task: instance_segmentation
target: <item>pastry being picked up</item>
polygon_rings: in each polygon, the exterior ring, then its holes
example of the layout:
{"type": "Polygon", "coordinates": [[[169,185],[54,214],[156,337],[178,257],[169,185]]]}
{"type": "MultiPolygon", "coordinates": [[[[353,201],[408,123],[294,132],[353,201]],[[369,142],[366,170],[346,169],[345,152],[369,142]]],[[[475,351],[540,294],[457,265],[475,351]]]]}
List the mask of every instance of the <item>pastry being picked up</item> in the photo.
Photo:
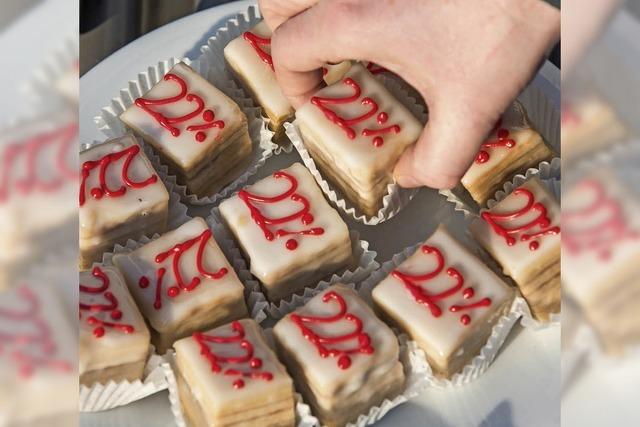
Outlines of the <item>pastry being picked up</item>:
{"type": "Polygon", "coordinates": [[[334,185],[361,211],[370,216],[375,216],[383,206],[383,197],[388,194],[388,185],[393,183],[393,169],[405,149],[416,142],[424,127],[410,111],[387,90],[383,84],[366,70],[363,65],[358,63],[353,65],[344,78],[318,92],[296,112],[296,118],[305,146],[324,177],[334,185]]]}

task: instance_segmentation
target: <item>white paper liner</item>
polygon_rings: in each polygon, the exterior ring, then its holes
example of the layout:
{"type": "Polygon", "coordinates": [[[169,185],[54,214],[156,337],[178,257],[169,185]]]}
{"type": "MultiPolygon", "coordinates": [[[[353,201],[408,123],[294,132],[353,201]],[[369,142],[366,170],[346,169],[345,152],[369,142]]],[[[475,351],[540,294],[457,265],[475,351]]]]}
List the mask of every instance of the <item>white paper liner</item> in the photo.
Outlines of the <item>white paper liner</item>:
{"type": "Polygon", "coordinates": [[[80,384],[79,409],[80,412],[95,412],[107,410],[126,405],[135,401],[140,400],[167,388],[166,376],[162,367],[163,358],[155,353],[155,348],[150,344],[150,356],[146,363],[143,376],[143,380],[114,382],[113,380],[105,384],[97,383],[90,387],[80,384]]]}
{"type": "MultiPolygon", "coordinates": [[[[392,218],[404,208],[414,197],[420,189],[404,189],[394,182],[387,186],[387,193],[383,199],[383,206],[375,216],[367,216],[361,210],[345,197],[343,193],[325,179],[317,167],[315,162],[305,146],[296,120],[292,123],[285,123],[284,126],[289,139],[298,152],[303,161],[330,202],[339,209],[357,221],[369,225],[376,225],[392,218]]],[[[388,90],[417,118],[424,124],[427,120],[427,113],[422,105],[414,98],[409,95],[406,89],[396,80],[382,76],[377,76],[388,90]]]]}
{"type": "MultiPolygon", "coordinates": [[[[522,315],[524,310],[528,308],[523,298],[516,296],[508,312],[499,319],[493,327],[491,335],[480,351],[462,371],[453,375],[450,379],[437,378],[432,371],[423,352],[421,354],[427,367],[426,380],[430,386],[439,387],[461,386],[475,380],[486,371],[493,361],[513,326],[522,315]]],[[[359,292],[368,303],[372,304],[371,293],[375,287],[388,276],[416,251],[424,242],[420,242],[414,246],[406,248],[401,252],[393,256],[391,260],[386,262],[365,281],[359,286],[359,292]]],[[[414,347],[420,349],[416,342],[410,341],[414,347]]],[[[405,333],[399,333],[400,336],[404,335],[409,340],[405,333]]]]}
{"type": "MultiPolygon", "coordinates": [[[[554,98],[559,98],[560,87],[545,80],[548,84],[544,85],[536,79],[516,98],[526,109],[528,119],[534,129],[541,134],[546,144],[552,148],[558,156],[561,151],[560,131],[561,123],[561,114],[559,106],[554,102],[554,98]]],[[[457,205],[463,205],[467,210],[478,212],[479,208],[477,204],[463,187],[459,185],[451,190],[439,190],[441,194],[449,201],[457,205]]],[[[555,157],[550,161],[541,162],[535,169],[552,173],[544,178],[560,178],[560,157],[555,157]]]]}
{"type": "MultiPolygon", "coordinates": [[[[415,342],[409,340],[407,335],[394,330],[398,338],[400,349],[400,360],[403,364],[406,380],[403,392],[391,399],[385,399],[380,405],[371,407],[366,413],[360,414],[355,422],[349,423],[346,427],[361,427],[375,423],[385,416],[390,410],[408,401],[422,392],[430,383],[431,370],[423,350],[419,348],[415,342]]],[[[304,297],[296,298],[295,303],[282,304],[276,309],[270,311],[270,315],[276,319],[280,319],[305,304],[316,295],[334,284],[342,283],[357,291],[360,296],[370,305],[370,290],[368,291],[362,286],[349,282],[342,281],[339,277],[335,276],[323,286],[305,291],[304,297]]]]}
{"type": "MultiPolygon", "coordinates": [[[[255,26],[262,19],[259,10],[256,6],[251,6],[244,12],[239,13],[227,21],[225,25],[216,32],[216,35],[208,39],[207,44],[201,47],[202,54],[199,60],[204,61],[210,64],[217,64],[221,76],[224,75],[228,85],[238,86],[231,71],[226,66],[226,61],[224,55],[224,49],[227,44],[255,26]]],[[[279,154],[282,152],[289,153],[293,150],[291,144],[282,141],[274,149],[274,154],[279,154]]],[[[261,113],[261,117],[267,128],[271,121],[267,116],[261,113]]],[[[253,107],[260,107],[250,97],[253,107]]]]}
{"type": "MultiPolygon", "coordinates": [[[[26,88],[26,92],[32,99],[33,105],[48,105],[54,108],[59,107],[68,108],[72,100],[60,91],[57,85],[62,78],[78,64],[79,56],[78,36],[70,35],[63,43],[36,71],[32,79],[28,84],[26,88]]],[[[72,108],[77,115],[77,107],[72,107],[72,108]]],[[[78,99],[73,100],[77,103],[78,99]]]]}
{"type": "MultiPolygon", "coordinates": [[[[213,62],[203,55],[199,60],[190,60],[186,58],[172,58],[158,63],[137,74],[136,80],[131,80],[126,88],[121,89],[118,97],[112,99],[110,105],[102,108],[100,114],[93,119],[101,132],[110,137],[122,136],[129,131],[126,125],[119,119],[119,115],[134,103],[136,99],[142,96],[163,78],[177,63],[184,62],[237,103],[248,119],[249,132],[253,145],[250,163],[243,172],[216,194],[206,197],[199,197],[189,192],[186,186],[177,183],[175,176],[167,173],[167,177],[181,197],[183,201],[193,205],[204,205],[215,204],[225,198],[248,181],[274,152],[278,146],[271,142],[274,133],[268,127],[266,122],[262,119],[260,109],[253,106],[253,102],[234,82],[227,79],[225,73],[224,62],[220,63],[213,62]]],[[[152,156],[156,167],[161,164],[159,155],[152,156]]],[[[147,153],[154,150],[149,145],[142,141],[147,153]]]]}

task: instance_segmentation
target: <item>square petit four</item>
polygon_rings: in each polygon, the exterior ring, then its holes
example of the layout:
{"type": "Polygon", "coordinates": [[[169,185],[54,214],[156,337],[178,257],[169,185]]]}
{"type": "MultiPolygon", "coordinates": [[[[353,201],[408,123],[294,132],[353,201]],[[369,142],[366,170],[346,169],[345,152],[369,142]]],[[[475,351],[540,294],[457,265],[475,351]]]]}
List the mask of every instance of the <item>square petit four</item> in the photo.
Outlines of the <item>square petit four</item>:
{"type": "Polygon", "coordinates": [[[103,252],[111,248],[116,243],[124,244],[129,239],[164,231],[167,223],[169,194],[141,148],[133,136],[127,135],[94,146],[80,153],[81,175],[79,201],[79,226],[80,268],[84,270],[89,268],[93,262],[98,261],[103,252]]]}
{"type": "Polygon", "coordinates": [[[522,172],[531,167],[536,167],[540,162],[549,160],[554,156],[554,152],[545,143],[541,135],[531,127],[524,107],[517,100],[509,108],[495,126],[488,139],[483,143],[472,164],[460,181],[463,186],[477,203],[481,206],[500,189],[504,182],[509,180],[514,175],[522,172]]]}
{"type": "Polygon", "coordinates": [[[470,229],[473,236],[481,245],[503,267],[503,272],[515,281],[535,317],[541,320],[547,320],[551,314],[560,312],[561,305],[560,294],[560,232],[560,207],[558,202],[537,177],[526,182],[490,209],[482,211],[480,217],[471,224],[470,229]]]}
{"type": "Polygon", "coordinates": [[[115,267],[109,266],[94,265],[91,271],[81,272],[79,279],[79,311],[80,315],[79,348],[80,383],[89,386],[97,382],[105,384],[109,381],[119,382],[125,380],[132,381],[142,378],[149,351],[150,335],[144,320],[130,294],[124,279],[115,267]]]}
{"type": "Polygon", "coordinates": [[[291,167],[277,172],[242,190],[237,194],[221,203],[219,207],[223,219],[232,232],[250,264],[250,271],[262,284],[268,299],[274,302],[300,291],[306,286],[313,285],[320,279],[345,267],[352,261],[352,250],[348,228],[338,213],[328,204],[310,172],[301,163],[294,163],[291,167]]]}
{"type": "Polygon", "coordinates": [[[278,351],[297,387],[323,425],[333,427],[345,425],[386,399],[390,399],[402,391],[405,381],[403,366],[399,360],[399,345],[396,337],[389,327],[376,317],[372,309],[351,288],[338,283],[317,295],[302,307],[280,320],[273,329],[278,351]]]}
{"type": "Polygon", "coordinates": [[[499,318],[509,310],[515,295],[514,289],[510,287],[460,243],[441,225],[410,257],[374,288],[372,296],[376,306],[389,320],[396,324],[412,337],[425,352],[430,365],[436,375],[448,378],[458,372],[474,358],[485,344],[499,318]]]}
{"type": "Polygon", "coordinates": [[[421,134],[423,126],[389,91],[360,64],[355,64],[340,81],[321,90],[296,112],[296,119],[306,147],[325,177],[336,185],[348,199],[368,215],[376,215],[383,204],[383,197],[388,193],[387,186],[393,182],[393,169],[405,149],[416,141],[421,134]]]}
{"type": "Polygon", "coordinates": [[[199,196],[207,196],[217,192],[232,180],[238,170],[246,163],[252,151],[252,144],[248,130],[247,118],[235,102],[184,63],[178,63],[155,85],[142,98],[137,98],[133,104],[120,115],[120,119],[138,134],[158,152],[162,160],[177,177],[179,182],[187,186],[190,192],[199,196]]]}
{"type": "Polygon", "coordinates": [[[276,141],[284,136],[283,123],[293,118],[295,112],[289,101],[282,92],[275,75],[270,47],[272,34],[265,21],[260,21],[257,25],[229,43],[224,49],[224,56],[231,70],[240,83],[250,94],[270,120],[270,127],[276,134],[276,141]]]}
{"type": "Polygon", "coordinates": [[[220,426],[253,426],[270,427],[295,425],[295,400],[292,380],[267,343],[260,327],[253,319],[241,319],[205,332],[196,332],[191,336],[180,340],[174,343],[176,362],[176,377],[181,405],[188,425],[193,427],[220,426]]]}
{"type": "Polygon", "coordinates": [[[637,314],[640,309],[640,272],[638,268],[640,251],[640,198],[618,178],[612,170],[600,168],[597,172],[583,178],[575,183],[569,190],[564,192],[562,203],[562,279],[565,295],[571,298],[580,308],[598,334],[604,346],[610,351],[615,352],[632,342],[640,341],[640,328],[637,321],[637,314]]]}
{"type": "Polygon", "coordinates": [[[216,241],[203,218],[198,217],[129,253],[115,255],[113,261],[125,278],[130,291],[151,328],[151,341],[161,355],[178,339],[185,337],[197,330],[208,329],[248,315],[244,297],[244,287],[216,241]]]}

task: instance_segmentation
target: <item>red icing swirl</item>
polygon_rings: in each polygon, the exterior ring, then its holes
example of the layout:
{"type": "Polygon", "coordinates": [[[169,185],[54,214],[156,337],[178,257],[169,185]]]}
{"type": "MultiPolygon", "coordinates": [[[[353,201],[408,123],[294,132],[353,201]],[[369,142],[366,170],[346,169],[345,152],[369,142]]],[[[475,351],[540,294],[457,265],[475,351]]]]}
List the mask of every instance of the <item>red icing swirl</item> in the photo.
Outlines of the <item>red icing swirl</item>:
{"type": "Polygon", "coordinates": [[[107,327],[121,332],[127,334],[134,332],[134,327],[128,324],[113,322],[122,319],[122,312],[119,308],[119,302],[115,295],[108,290],[110,283],[108,276],[104,273],[100,267],[97,266],[92,269],[92,274],[100,283],[98,287],[93,287],[81,284],[79,285],[80,297],[84,294],[96,295],[101,294],[104,299],[105,303],[93,303],[89,304],[79,301],[80,317],[82,320],[82,312],[93,313],[86,318],[87,324],[94,326],[93,333],[96,338],[104,337],[107,327]],[[97,317],[102,313],[108,313],[111,320],[107,320],[97,317]]]}
{"type": "Polygon", "coordinates": [[[516,141],[512,138],[510,138],[510,130],[503,128],[501,128],[502,120],[499,120],[494,127],[494,132],[496,132],[496,139],[490,140],[481,145],[481,150],[476,154],[475,163],[480,164],[487,163],[490,159],[490,153],[492,149],[499,148],[503,148],[510,149],[516,146],[516,141]]]}
{"type": "Polygon", "coordinates": [[[271,38],[259,36],[251,32],[247,31],[248,32],[243,33],[243,37],[252,47],[261,60],[266,64],[273,70],[274,70],[273,60],[271,55],[263,49],[263,46],[270,46],[271,42],[271,38]]]}
{"type": "MultiPolygon", "coordinates": [[[[335,124],[343,130],[348,138],[352,140],[356,138],[356,132],[352,127],[358,124],[363,123],[376,115],[376,121],[378,125],[384,125],[388,120],[388,113],[382,111],[378,113],[379,107],[377,103],[370,97],[364,97],[360,100],[360,104],[368,107],[368,110],[356,117],[352,118],[345,118],[341,116],[328,106],[333,105],[349,104],[357,101],[361,98],[362,92],[360,85],[351,77],[345,79],[341,82],[353,89],[353,94],[348,96],[332,98],[315,96],[311,98],[311,103],[317,107],[322,111],[326,118],[335,124]]],[[[401,127],[397,124],[374,128],[370,128],[367,126],[361,131],[361,135],[366,137],[373,136],[372,143],[375,147],[379,147],[383,145],[384,141],[382,135],[390,133],[400,133],[401,127]]]]}
{"type": "Polygon", "coordinates": [[[376,75],[389,72],[389,70],[384,67],[383,67],[372,62],[368,62],[367,66],[366,67],[369,72],[374,75],[376,75]]]}
{"type": "Polygon", "coordinates": [[[364,354],[368,355],[373,354],[374,350],[371,344],[371,338],[363,329],[363,321],[356,315],[347,311],[347,305],[343,297],[335,291],[329,291],[322,297],[322,301],[326,303],[333,302],[337,303],[339,308],[338,312],[334,315],[326,316],[306,316],[295,313],[291,315],[291,319],[299,328],[302,335],[315,346],[319,354],[323,358],[332,357],[337,358],[337,364],[339,368],[345,370],[349,368],[352,364],[351,355],[356,354],[364,354]],[[354,324],[354,328],[352,332],[340,335],[330,336],[321,335],[313,330],[310,325],[321,323],[337,323],[335,322],[347,321],[354,324]],[[351,342],[355,342],[355,346],[348,348],[345,344],[351,342]]]}
{"type": "Polygon", "coordinates": [[[188,92],[187,84],[184,79],[177,75],[172,73],[167,73],[162,80],[174,82],[179,86],[179,93],[173,96],[159,99],[150,99],[142,97],[136,99],[134,104],[153,117],[160,125],[171,133],[175,138],[181,134],[181,130],[176,125],[191,121],[200,116],[204,122],[190,125],[185,128],[188,132],[196,132],[194,137],[197,142],[204,142],[207,136],[204,131],[213,128],[223,129],[225,125],[224,121],[220,120],[215,120],[215,114],[213,110],[209,109],[205,109],[205,103],[201,96],[188,92]],[[184,115],[175,117],[169,117],[162,113],[151,108],[157,106],[165,106],[183,101],[195,103],[195,108],[190,112],[184,115]]]}
{"type": "Polygon", "coordinates": [[[96,199],[101,199],[105,196],[110,197],[120,197],[124,195],[128,188],[139,189],[155,183],[158,179],[157,175],[153,174],[145,180],[137,182],[131,180],[129,176],[129,169],[133,160],[140,152],[140,146],[134,145],[126,149],[116,152],[108,154],[97,160],[92,160],[84,162],[81,169],[81,179],[79,201],[79,205],[83,206],[85,202],[86,192],[86,182],[94,169],[98,169],[99,177],[99,186],[90,189],[90,195],[96,199]],[[117,189],[113,189],[109,187],[106,176],[108,167],[124,157],[126,157],[121,172],[121,179],[124,184],[117,189]]]}
{"type": "MultiPolygon", "coordinates": [[[[433,317],[441,317],[443,312],[441,305],[446,304],[445,300],[457,294],[462,290],[462,295],[465,300],[473,298],[475,294],[473,287],[468,287],[464,288],[464,278],[457,268],[451,267],[447,268],[446,274],[454,279],[455,283],[446,290],[436,293],[430,293],[424,288],[420,282],[427,282],[433,280],[441,274],[445,266],[445,261],[442,253],[438,248],[427,245],[423,245],[420,250],[424,255],[434,255],[436,258],[436,266],[433,271],[417,275],[413,275],[396,270],[392,271],[391,275],[395,278],[401,281],[417,303],[424,305],[428,308],[433,317]]],[[[466,310],[470,310],[476,308],[491,306],[491,299],[485,298],[480,300],[463,305],[462,304],[450,305],[449,311],[455,313],[466,310]]],[[[461,323],[466,326],[472,321],[468,314],[463,314],[460,319],[461,323]]]]}
{"type": "MultiPolygon", "coordinates": [[[[270,241],[287,236],[318,236],[324,234],[324,229],[320,227],[316,227],[293,231],[278,227],[281,225],[299,220],[303,225],[308,226],[314,222],[314,218],[310,211],[310,203],[308,199],[297,192],[298,182],[294,176],[283,171],[273,173],[273,177],[277,179],[284,178],[290,183],[290,187],[281,194],[274,196],[263,196],[252,193],[245,189],[239,191],[238,196],[245,204],[249,210],[254,221],[263,232],[266,239],[270,241]],[[284,217],[276,218],[271,218],[264,215],[260,210],[257,205],[264,204],[271,204],[281,202],[288,199],[301,205],[300,210],[284,217]]],[[[297,240],[291,238],[286,241],[285,247],[290,250],[295,250],[298,246],[297,240]]]]}
{"type": "Polygon", "coordinates": [[[270,381],[274,378],[271,372],[259,370],[263,364],[262,358],[255,357],[253,344],[246,338],[244,328],[241,323],[234,320],[231,324],[232,335],[226,336],[218,336],[197,332],[192,335],[194,339],[199,346],[201,355],[210,363],[211,371],[216,374],[221,374],[234,377],[240,377],[233,381],[233,388],[238,389],[242,388],[246,385],[242,378],[258,379],[266,381],[270,381]],[[236,356],[223,356],[215,352],[214,346],[238,349],[242,353],[236,356]],[[229,365],[234,365],[234,367],[229,367],[229,365]]]}
{"type": "Polygon", "coordinates": [[[523,188],[518,188],[511,193],[514,195],[523,195],[526,200],[525,206],[515,211],[500,213],[485,211],[480,215],[491,227],[497,234],[503,237],[508,245],[512,246],[516,244],[518,240],[525,242],[529,241],[529,247],[532,252],[539,248],[539,240],[548,235],[557,235],[561,231],[559,226],[551,226],[551,220],[548,216],[546,207],[541,203],[536,201],[534,195],[530,190],[523,188]],[[509,223],[531,213],[532,212],[538,212],[537,216],[529,221],[514,227],[507,227],[509,223]],[[527,231],[535,228],[538,227],[537,231],[527,231]]]}
{"type": "MultiPolygon", "coordinates": [[[[168,258],[173,257],[172,262],[172,269],[175,281],[175,285],[168,287],[167,292],[167,296],[171,298],[177,297],[182,291],[187,292],[192,292],[200,285],[203,277],[213,280],[218,280],[225,276],[228,272],[227,267],[222,267],[215,272],[207,271],[203,265],[204,257],[204,252],[208,242],[213,236],[211,230],[206,229],[199,235],[193,238],[177,244],[167,250],[156,255],[155,260],[155,264],[163,264],[168,258]],[[187,282],[183,277],[181,271],[181,259],[184,254],[196,245],[197,243],[197,250],[195,258],[196,266],[199,276],[193,277],[187,282]]],[[[156,271],[156,278],[154,308],[158,310],[162,309],[162,290],[164,277],[167,271],[165,267],[159,267],[156,271]]],[[[145,276],[141,276],[138,282],[140,288],[147,288],[150,283],[150,279],[145,276]]]]}

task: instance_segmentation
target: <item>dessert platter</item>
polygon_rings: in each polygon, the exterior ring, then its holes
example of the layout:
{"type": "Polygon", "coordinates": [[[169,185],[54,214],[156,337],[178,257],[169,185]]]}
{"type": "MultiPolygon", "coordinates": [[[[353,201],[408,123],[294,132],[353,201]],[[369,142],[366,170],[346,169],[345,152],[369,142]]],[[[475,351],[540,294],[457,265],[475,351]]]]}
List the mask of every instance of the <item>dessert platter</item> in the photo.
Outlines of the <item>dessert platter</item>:
{"type": "Polygon", "coordinates": [[[459,425],[559,425],[560,191],[558,70],[548,64],[498,122],[459,187],[449,192],[401,189],[392,180],[393,167],[404,150],[416,141],[429,115],[404,81],[379,66],[353,61],[327,67],[326,86],[296,111],[282,95],[273,71],[269,33],[252,2],[239,2],[195,14],[148,34],[105,60],[81,79],[81,276],[81,426],[138,425],[143,418],[146,426],[262,425],[266,426],[459,425]]]}

